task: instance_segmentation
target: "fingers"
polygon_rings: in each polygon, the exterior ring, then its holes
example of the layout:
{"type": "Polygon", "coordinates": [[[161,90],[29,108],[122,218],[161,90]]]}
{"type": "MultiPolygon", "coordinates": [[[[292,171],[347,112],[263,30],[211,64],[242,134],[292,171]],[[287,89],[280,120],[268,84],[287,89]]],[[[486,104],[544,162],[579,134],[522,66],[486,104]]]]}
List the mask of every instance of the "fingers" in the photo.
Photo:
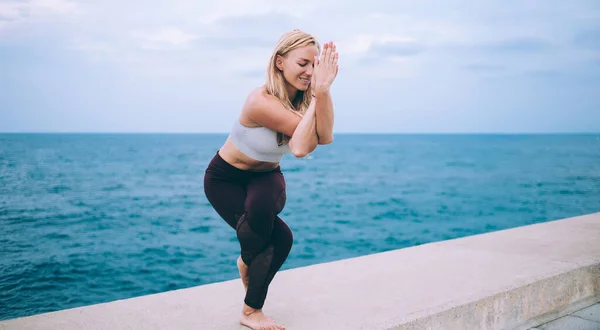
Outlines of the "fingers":
{"type": "Polygon", "coordinates": [[[319,62],[315,61],[315,67],[320,63],[321,63],[329,67],[335,67],[338,58],[337,47],[334,43],[333,41],[328,41],[324,43],[319,62]]]}
{"type": "Polygon", "coordinates": [[[339,55],[337,51],[334,51],[334,55],[331,57],[333,57],[332,61],[332,65],[335,66],[337,65],[339,57],[339,55]]]}
{"type": "Polygon", "coordinates": [[[324,46],[322,54],[322,62],[327,65],[329,65],[331,62],[331,46],[332,42],[330,41],[329,41],[325,43],[324,46]]]}
{"type": "Polygon", "coordinates": [[[334,41],[329,41],[328,46],[328,52],[327,63],[331,68],[335,68],[337,64],[338,58],[337,46],[332,42],[334,41]]]}
{"type": "Polygon", "coordinates": [[[320,56],[315,56],[314,60],[314,64],[313,81],[315,78],[315,76],[323,74],[322,79],[335,79],[339,71],[339,66],[338,62],[339,58],[339,54],[337,51],[337,47],[333,41],[328,41],[323,44],[323,48],[321,52],[320,56]]]}
{"type": "Polygon", "coordinates": [[[328,43],[326,41],[323,45],[323,48],[322,48],[320,56],[321,56],[321,59],[325,59],[326,53],[326,51],[328,47],[328,43]]]}
{"type": "Polygon", "coordinates": [[[337,61],[337,56],[336,45],[335,45],[332,40],[331,43],[332,47],[331,52],[331,65],[334,66],[337,61]]]}
{"type": "Polygon", "coordinates": [[[314,56],[313,75],[312,73],[311,81],[311,85],[313,85],[314,87],[316,76],[315,71],[317,68],[320,62],[319,61],[318,56],[314,56]]]}

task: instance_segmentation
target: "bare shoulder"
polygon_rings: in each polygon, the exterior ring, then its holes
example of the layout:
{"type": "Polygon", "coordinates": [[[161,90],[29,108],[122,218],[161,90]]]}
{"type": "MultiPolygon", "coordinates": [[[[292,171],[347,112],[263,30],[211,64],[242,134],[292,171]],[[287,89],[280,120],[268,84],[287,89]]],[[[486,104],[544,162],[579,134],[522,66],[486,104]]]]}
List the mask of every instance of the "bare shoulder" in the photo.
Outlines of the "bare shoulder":
{"type": "Polygon", "coordinates": [[[244,102],[240,116],[240,122],[245,126],[256,127],[261,125],[252,120],[252,115],[256,110],[261,108],[261,105],[264,101],[263,91],[262,93],[263,88],[257,87],[250,91],[246,98],[244,102]]]}
{"type": "Polygon", "coordinates": [[[264,86],[253,88],[248,95],[244,104],[244,111],[256,111],[261,108],[268,107],[272,107],[276,105],[280,104],[279,100],[275,97],[267,93],[267,92],[264,86]]]}
{"type": "Polygon", "coordinates": [[[241,120],[251,126],[262,126],[291,136],[295,129],[301,118],[291,111],[287,110],[278,98],[267,93],[265,87],[261,86],[250,91],[244,103],[242,110],[241,120]]]}

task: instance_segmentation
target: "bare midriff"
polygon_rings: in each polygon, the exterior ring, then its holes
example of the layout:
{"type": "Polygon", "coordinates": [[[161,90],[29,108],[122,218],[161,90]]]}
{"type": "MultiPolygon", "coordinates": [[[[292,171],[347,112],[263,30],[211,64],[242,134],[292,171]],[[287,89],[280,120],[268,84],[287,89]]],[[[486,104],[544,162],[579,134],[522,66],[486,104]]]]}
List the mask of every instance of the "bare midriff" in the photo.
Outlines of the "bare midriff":
{"type": "Polygon", "coordinates": [[[237,149],[228,137],[224,144],[219,150],[219,155],[228,163],[235,167],[243,170],[258,171],[269,171],[276,168],[280,163],[258,161],[247,156],[237,149]]]}

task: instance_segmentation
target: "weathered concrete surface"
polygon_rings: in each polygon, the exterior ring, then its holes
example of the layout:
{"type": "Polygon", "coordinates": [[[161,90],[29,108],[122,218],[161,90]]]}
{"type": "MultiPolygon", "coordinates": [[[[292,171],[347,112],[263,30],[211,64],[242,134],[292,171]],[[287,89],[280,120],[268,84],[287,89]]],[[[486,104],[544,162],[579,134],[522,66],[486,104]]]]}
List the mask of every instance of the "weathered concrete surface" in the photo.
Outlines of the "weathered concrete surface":
{"type": "Polygon", "coordinates": [[[600,303],[598,303],[570,314],[530,329],[531,330],[600,330],[600,303]]]}
{"type": "MultiPolygon", "coordinates": [[[[424,245],[285,271],[278,274],[273,283],[265,307],[265,312],[291,329],[527,329],[600,301],[600,213],[424,245]]],[[[243,297],[241,281],[235,280],[209,285],[11,320],[0,323],[0,329],[62,329],[114,329],[246,329],[237,323],[243,297]]]]}

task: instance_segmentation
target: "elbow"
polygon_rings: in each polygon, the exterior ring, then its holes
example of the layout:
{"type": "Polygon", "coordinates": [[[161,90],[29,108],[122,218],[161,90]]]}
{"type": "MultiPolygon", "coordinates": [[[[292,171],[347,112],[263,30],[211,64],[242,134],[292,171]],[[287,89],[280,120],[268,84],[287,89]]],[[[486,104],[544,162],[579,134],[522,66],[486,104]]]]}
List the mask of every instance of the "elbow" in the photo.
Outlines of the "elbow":
{"type": "Polygon", "coordinates": [[[290,151],[292,153],[294,157],[299,158],[303,158],[308,155],[308,154],[307,150],[300,150],[294,149],[290,151]]]}
{"type": "Polygon", "coordinates": [[[332,135],[325,137],[320,137],[318,142],[319,142],[320,145],[326,145],[332,143],[334,139],[332,135]]]}
{"type": "Polygon", "coordinates": [[[290,150],[293,156],[297,158],[303,158],[305,157],[315,149],[316,149],[317,143],[313,143],[315,144],[313,146],[304,144],[292,143],[294,144],[290,144],[290,150]]]}

